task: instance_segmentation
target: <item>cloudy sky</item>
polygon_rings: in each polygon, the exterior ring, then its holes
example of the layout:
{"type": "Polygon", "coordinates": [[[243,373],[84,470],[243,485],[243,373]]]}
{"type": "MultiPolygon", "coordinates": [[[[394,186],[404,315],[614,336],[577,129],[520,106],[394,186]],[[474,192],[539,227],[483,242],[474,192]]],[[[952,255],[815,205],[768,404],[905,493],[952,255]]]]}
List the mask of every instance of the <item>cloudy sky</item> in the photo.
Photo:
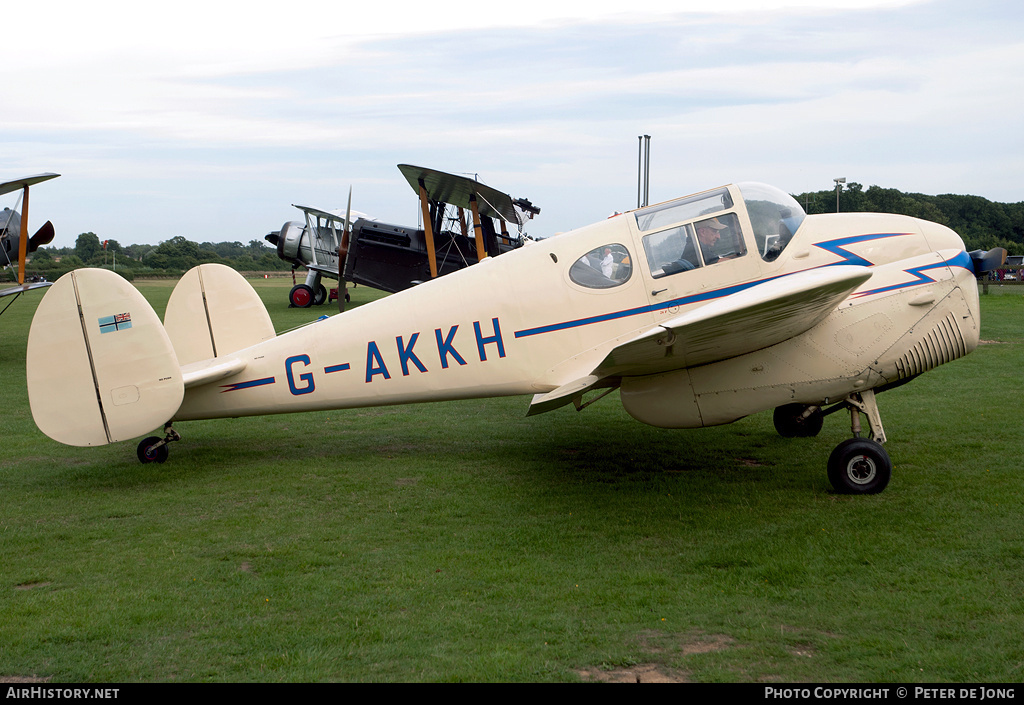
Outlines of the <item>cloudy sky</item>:
{"type": "Polygon", "coordinates": [[[792,193],[831,188],[835,178],[926,193],[971,193],[999,201],[1024,201],[1024,12],[1018,0],[624,0],[408,3],[379,0],[356,10],[341,2],[181,0],[162,4],[97,0],[91,3],[36,0],[4,9],[1,71],[0,181],[51,170],[63,176],[32,191],[31,227],[53,220],[62,247],[87,230],[123,243],[158,242],[181,234],[192,241],[251,241],[300,216],[290,203],[342,209],[351,185],[354,208],[389,222],[411,225],[417,220],[417,200],[395,166],[404,162],[471,175],[516,197],[528,197],[543,210],[528,232],[539,237],[580,226],[636,206],[638,134],[651,134],[651,202],[663,200],[738,180],[770,182],[792,193]]]}

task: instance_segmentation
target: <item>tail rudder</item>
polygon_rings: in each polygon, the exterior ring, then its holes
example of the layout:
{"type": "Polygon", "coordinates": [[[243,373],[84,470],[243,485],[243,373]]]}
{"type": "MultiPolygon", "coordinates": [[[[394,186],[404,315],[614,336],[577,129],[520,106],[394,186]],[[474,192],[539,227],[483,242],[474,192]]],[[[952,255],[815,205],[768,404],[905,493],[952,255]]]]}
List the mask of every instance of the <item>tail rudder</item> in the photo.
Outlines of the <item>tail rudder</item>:
{"type": "Polygon", "coordinates": [[[223,356],[275,337],[274,326],[260,297],[249,283],[235,270],[221,264],[202,264],[188,271],[177,284],[168,301],[164,319],[164,326],[182,366],[223,356]]]}
{"type": "Polygon", "coordinates": [[[29,400],[34,420],[41,431],[58,442],[76,446],[102,445],[143,435],[171,419],[181,404],[184,388],[177,356],[159,317],[137,289],[119,275],[103,269],[79,269],[66,274],[51,286],[37,308],[29,333],[26,366],[29,400]]]}

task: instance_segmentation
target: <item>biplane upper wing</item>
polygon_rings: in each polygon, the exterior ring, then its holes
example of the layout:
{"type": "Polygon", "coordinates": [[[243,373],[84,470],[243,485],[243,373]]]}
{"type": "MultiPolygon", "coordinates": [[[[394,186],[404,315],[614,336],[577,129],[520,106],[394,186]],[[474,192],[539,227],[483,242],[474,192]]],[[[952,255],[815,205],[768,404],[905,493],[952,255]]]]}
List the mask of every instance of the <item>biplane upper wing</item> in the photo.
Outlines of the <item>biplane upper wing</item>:
{"type": "Polygon", "coordinates": [[[472,179],[427,168],[400,163],[398,167],[413,189],[418,193],[421,181],[429,199],[463,208],[470,208],[471,197],[475,196],[481,216],[501,219],[507,222],[517,223],[517,218],[511,197],[507,194],[472,179]]]}
{"type": "MultiPolygon", "coordinates": [[[[28,188],[33,185],[56,178],[61,175],[54,173],[44,173],[0,183],[0,196],[9,193],[19,190],[25,190],[25,197],[24,212],[17,229],[20,231],[12,234],[18,236],[19,242],[18,255],[19,281],[18,285],[0,290],[0,297],[16,296],[29,290],[51,286],[52,282],[36,282],[28,283],[24,282],[24,259],[26,254],[33,252],[41,245],[49,243],[53,238],[53,226],[48,220],[32,238],[28,237],[27,232],[19,232],[27,228],[28,216],[28,188]]],[[[0,231],[5,230],[7,224],[0,224],[0,231]]]]}
{"type": "Polygon", "coordinates": [[[801,334],[818,324],[855,290],[871,277],[871,271],[864,266],[842,265],[810,270],[756,284],[665,322],[614,348],[593,371],[550,392],[534,396],[528,414],[534,415],[558,408],[596,387],[605,378],[654,374],[711,363],[769,347],[801,334]]]}
{"type": "Polygon", "coordinates": [[[8,193],[58,177],[60,174],[52,173],[43,173],[6,182],[0,183],[0,195],[8,193]]]}
{"type": "MultiPolygon", "coordinates": [[[[311,207],[295,204],[291,204],[295,207],[312,216],[328,219],[342,226],[345,221],[345,217],[337,213],[334,213],[311,207]]],[[[353,211],[351,215],[355,218],[365,217],[364,214],[353,211]]]]}

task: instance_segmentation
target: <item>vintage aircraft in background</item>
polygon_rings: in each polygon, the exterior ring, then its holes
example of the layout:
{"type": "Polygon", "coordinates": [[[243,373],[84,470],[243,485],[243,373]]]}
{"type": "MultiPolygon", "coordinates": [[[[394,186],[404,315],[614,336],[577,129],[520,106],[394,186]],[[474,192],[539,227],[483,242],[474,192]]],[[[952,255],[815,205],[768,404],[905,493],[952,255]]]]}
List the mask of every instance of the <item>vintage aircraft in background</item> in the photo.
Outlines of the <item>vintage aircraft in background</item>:
{"type": "Polygon", "coordinates": [[[142,462],[165,461],[169,442],[180,440],[174,425],[192,420],[533,393],[528,415],[545,413],[571,403],[581,409],[617,388],[624,408],[637,420],[660,427],[687,428],[723,424],[774,407],[776,429],[784,436],[816,436],[827,413],[849,409],[853,436],[839,444],[828,459],[828,478],[839,493],[876,493],[887,487],[892,470],[875,395],[971,352],[979,344],[979,298],[975,276],[1001,263],[1006,252],[966,253],[961,237],[943,225],[903,216],[875,214],[806,215],[792,196],[765,184],[741,183],[642,208],[513,251],[279,336],[254,289],[230,268],[206,263],[186,273],[171,295],[163,324],[140,293],[119,276],[101,269],[76,270],[59,279],[38,306],[28,340],[27,377],[32,416],[45,435],[68,445],[91,446],[132,439],[164,424],[164,435],[144,438],[136,450],[142,462]]]}
{"type": "Polygon", "coordinates": [[[289,294],[290,305],[301,307],[324,304],[331,298],[321,280],[324,275],[339,280],[340,306],[344,311],[344,282],[351,282],[394,293],[476,263],[487,256],[495,256],[521,246],[523,224],[541,211],[525,199],[515,199],[474,179],[416,166],[402,164],[398,168],[420,198],[424,228],[386,224],[352,210],[350,193],[348,211],[327,211],[295,204],[304,214],[306,222],[288,221],[278,231],[268,234],[264,239],[276,246],[279,258],[307,269],[306,281],[294,286],[289,294]],[[509,234],[507,223],[516,223],[517,234],[509,234]]]}
{"type": "Polygon", "coordinates": [[[25,282],[25,265],[27,255],[35,252],[38,248],[51,242],[54,236],[54,228],[49,220],[32,236],[28,237],[29,192],[30,186],[59,177],[54,173],[46,173],[0,183],[0,195],[21,190],[21,215],[14,209],[4,208],[0,213],[0,263],[4,268],[16,266],[18,273],[18,285],[0,290],[0,297],[17,296],[29,290],[50,286],[51,282],[25,282]]]}

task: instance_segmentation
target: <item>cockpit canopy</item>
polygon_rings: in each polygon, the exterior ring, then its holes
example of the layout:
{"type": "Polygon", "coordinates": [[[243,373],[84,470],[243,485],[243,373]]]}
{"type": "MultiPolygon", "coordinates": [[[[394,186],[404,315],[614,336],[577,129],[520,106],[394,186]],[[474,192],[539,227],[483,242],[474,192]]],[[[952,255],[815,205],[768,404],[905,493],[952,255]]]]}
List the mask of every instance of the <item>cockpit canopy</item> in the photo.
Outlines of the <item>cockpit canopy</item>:
{"type": "Polygon", "coordinates": [[[805,211],[793,197],[777,188],[766,184],[753,182],[745,182],[737,184],[745,203],[759,251],[765,261],[774,261],[787,245],[806,217],[805,211]]]}
{"type": "MultiPolygon", "coordinates": [[[[777,188],[763,183],[743,182],[733,187],[739,190],[750,219],[758,252],[765,261],[774,261],[787,245],[807,215],[794,198],[777,188]]],[[[640,233],[650,233],[668,226],[736,209],[732,189],[722,188],[640,209],[634,213],[640,233]]]]}

